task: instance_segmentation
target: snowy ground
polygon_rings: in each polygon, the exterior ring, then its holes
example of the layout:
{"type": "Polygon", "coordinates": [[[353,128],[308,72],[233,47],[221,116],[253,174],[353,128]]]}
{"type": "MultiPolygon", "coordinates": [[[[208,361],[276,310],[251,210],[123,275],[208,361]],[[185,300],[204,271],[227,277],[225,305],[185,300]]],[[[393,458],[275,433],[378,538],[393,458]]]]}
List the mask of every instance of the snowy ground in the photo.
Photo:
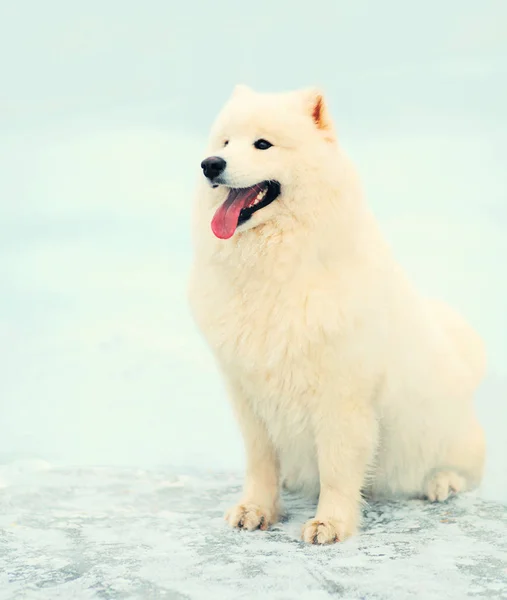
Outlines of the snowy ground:
{"type": "Polygon", "coordinates": [[[331,547],[307,547],[298,540],[300,525],[313,514],[314,506],[298,497],[286,497],[287,520],[268,532],[246,533],[230,530],[223,521],[223,510],[237,499],[241,484],[238,474],[188,471],[107,468],[53,468],[41,461],[19,461],[0,468],[0,600],[112,599],[233,600],[242,598],[255,599],[317,600],[326,598],[369,599],[423,598],[443,600],[470,597],[507,598],[507,506],[487,502],[471,495],[453,499],[440,506],[417,501],[371,505],[366,509],[364,531],[353,540],[331,547]]]}

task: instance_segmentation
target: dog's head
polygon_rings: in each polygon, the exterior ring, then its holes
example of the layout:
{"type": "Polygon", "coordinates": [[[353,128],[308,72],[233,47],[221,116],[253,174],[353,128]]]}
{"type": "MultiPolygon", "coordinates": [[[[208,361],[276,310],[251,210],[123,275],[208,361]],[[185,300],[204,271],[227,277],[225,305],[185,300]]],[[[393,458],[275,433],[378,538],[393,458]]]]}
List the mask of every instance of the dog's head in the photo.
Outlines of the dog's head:
{"type": "Polygon", "coordinates": [[[306,187],[310,179],[318,177],[320,163],[327,162],[330,151],[335,145],[334,132],[322,94],[316,90],[307,90],[278,94],[263,94],[257,93],[244,86],[237,86],[228,102],[219,115],[212,129],[209,147],[210,155],[202,161],[201,166],[205,178],[212,191],[212,203],[216,208],[211,225],[213,232],[218,238],[227,239],[233,236],[236,231],[242,232],[276,218],[282,210],[298,211],[298,206],[288,206],[296,188],[306,187]]]}

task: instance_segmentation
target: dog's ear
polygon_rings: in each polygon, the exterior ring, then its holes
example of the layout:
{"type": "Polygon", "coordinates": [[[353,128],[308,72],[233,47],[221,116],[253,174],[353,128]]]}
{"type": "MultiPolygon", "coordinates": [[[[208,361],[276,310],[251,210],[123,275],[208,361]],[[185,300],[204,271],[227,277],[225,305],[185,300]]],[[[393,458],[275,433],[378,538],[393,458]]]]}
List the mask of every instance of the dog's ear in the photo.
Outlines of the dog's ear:
{"type": "Polygon", "coordinates": [[[318,129],[331,132],[333,129],[333,124],[322,92],[314,87],[310,89],[306,89],[302,91],[302,95],[306,112],[310,115],[318,129]]]}

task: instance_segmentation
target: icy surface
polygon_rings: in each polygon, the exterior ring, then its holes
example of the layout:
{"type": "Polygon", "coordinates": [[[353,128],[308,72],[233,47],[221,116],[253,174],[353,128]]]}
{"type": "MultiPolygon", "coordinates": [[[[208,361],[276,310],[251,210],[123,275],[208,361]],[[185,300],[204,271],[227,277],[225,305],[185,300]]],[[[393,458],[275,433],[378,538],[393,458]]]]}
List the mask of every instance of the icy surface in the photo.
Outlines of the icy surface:
{"type": "Polygon", "coordinates": [[[312,503],[295,496],[286,496],[287,519],[268,532],[245,533],[228,529],[223,520],[223,510],[238,499],[242,481],[238,474],[188,471],[105,468],[54,468],[42,461],[17,462],[0,467],[0,600],[125,598],[134,599],[288,599],[316,600],[332,597],[351,599],[433,598],[443,600],[470,597],[507,598],[507,507],[467,495],[437,506],[418,501],[369,505],[365,510],[365,525],[361,534],[348,542],[330,547],[309,547],[298,541],[301,524],[314,513],[312,503]]]}

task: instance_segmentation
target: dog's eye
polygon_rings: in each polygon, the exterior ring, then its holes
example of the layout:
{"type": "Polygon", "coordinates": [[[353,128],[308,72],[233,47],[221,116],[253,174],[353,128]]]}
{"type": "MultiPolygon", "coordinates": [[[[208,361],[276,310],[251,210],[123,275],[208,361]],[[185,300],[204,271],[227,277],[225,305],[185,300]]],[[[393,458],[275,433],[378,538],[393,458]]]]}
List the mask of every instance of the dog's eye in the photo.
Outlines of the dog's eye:
{"type": "Polygon", "coordinates": [[[229,144],[229,140],[225,140],[223,143],[224,148],[225,147],[229,144]]]}
{"type": "Polygon", "coordinates": [[[270,148],[274,144],[272,144],[268,141],[264,139],[259,139],[254,142],[254,147],[257,149],[262,150],[266,150],[270,148]]]}

